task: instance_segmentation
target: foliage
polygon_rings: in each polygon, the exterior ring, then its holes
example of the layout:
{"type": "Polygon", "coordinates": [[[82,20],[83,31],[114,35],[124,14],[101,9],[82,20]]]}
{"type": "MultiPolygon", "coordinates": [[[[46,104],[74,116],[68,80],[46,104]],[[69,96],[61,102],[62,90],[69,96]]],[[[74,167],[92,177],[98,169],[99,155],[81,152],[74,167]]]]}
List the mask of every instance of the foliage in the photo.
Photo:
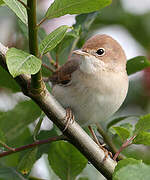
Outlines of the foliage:
{"type": "Polygon", "coordinates": [[[150,178],[149,169],[150,171],[150,166],[149,166],[145,164],[142,161],[133,159],[128,158],[130,159],[126,159],[119,162],[116,167],[115,170],[113,177],[113,180],[120,180],[120,176],[121,178],[121,180],[129,180],[127,179],[139,180],[143,179],[144,176],[144,180],[148,180],[150,178]]]}

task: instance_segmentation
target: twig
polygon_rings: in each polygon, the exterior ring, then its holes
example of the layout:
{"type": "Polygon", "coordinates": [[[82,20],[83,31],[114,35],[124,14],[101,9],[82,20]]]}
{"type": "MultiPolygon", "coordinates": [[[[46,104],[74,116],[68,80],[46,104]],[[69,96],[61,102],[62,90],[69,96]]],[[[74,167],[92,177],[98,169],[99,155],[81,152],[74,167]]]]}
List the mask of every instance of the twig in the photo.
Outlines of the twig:
{"type": "MultiPolygon", "coordinates": [[[[118,150],[115,145],[114,145],[112,141],[105,131],[104,131],[99,123],[96,123],[97,129],[100,134],[103,138],[105,143],[110,147],[110,151],[114,154],[115,154],[119,151],[118,150]]],[[[120,160],[124,159],[124,155],[123,157],[121,154],[119,154],[118,159],[120,160]]]]}
{"type": "Polygon", "coordinates": [[[57,70],[59,68],[59,64],[58,53],[56,53],[56,61],[55,66],[57,70]]]}
{"type": "Polygon", "coordinates": [[[40,24],[37,24],[37,28],[44,22],[48,19],[45,17],[38,23],[40,24]]]}
{"type": "Polygon", "coordinates": [[[4,147],[9,150],[14,151],[14,148],[10,147],[6,144],[4,142],[0,141],[0,144],[4,147]]]}
{"type": "Polygon", "coordinates": [[[136,135],[133,136],[129,139],[128,139],[123,143],[121,147],[116,153],[113,159],[116,160],[121,152],[127,147],[132,144],[130,143],[135,139],[136,135]]]}
{"type": "Polygon", "coordinates": [[[47,139],[46,139],[34,142],[34,143],[23,146],[16,148],[15,148],[12,150],[11,150],[4,152],[0,153],[0,157],[2,157],[15,153],[28,149],[38,146],[43,144],[47,144],[53,142],[53,141],[66,140],[67,138],[63,135],[61,136],[52,137],[47,139]]]}
{"type": "Polygon", "coordinates": [[[23,1],[19,0],[16,1],[20,2],[26,9],[30,9],[29,8],[23,1]]]}
{"type": "Polygon", "coordinates": [[[42,66],[49,70],[49,71],[54,72],[56,71],[54,70],[50,67],[45,64],[42,63],[42,66]]]}

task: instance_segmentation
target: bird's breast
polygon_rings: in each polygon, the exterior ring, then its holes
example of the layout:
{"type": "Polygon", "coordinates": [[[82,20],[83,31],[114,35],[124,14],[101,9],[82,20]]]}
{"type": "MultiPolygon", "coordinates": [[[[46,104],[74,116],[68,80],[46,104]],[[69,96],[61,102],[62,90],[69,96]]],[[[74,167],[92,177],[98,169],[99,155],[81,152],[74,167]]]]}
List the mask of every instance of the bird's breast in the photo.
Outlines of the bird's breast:
{"type": "Polygon", "coordinates": [[[76,120],[82,125],[88,125],[96,122],[105,120],[109,118],[112,114],[116,112],[123,102],[126,96],[128,87],[128,80],[127,76],[125,72],[120,74],[112,72],[110,73],[104,71],[100,72],[98,76],[95,76],[87,75],[81,72],[77,71],[72,74],[72,80],[70,85],[65,87],[57,85],[53,88],[53,93],[57,100],[65,107],[70,107],[74,113],[75,115],[76,120]]]}

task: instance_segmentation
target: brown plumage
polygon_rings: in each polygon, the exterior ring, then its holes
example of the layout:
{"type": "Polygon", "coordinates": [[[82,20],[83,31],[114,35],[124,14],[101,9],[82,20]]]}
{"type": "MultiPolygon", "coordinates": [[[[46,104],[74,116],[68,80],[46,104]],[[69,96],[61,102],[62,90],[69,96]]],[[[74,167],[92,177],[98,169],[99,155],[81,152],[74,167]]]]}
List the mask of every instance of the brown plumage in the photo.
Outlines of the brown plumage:
{"type": "Polygon", "coordinates": [[[50,78],[50,81],[54,84],[67,84],[71,79],[71,74],[78,68],[79,64],[79,57],[73,56],[75,57],[71,58],[72,59],[68,61],[63,65],[54,73],[53,74],[50,78]]]}

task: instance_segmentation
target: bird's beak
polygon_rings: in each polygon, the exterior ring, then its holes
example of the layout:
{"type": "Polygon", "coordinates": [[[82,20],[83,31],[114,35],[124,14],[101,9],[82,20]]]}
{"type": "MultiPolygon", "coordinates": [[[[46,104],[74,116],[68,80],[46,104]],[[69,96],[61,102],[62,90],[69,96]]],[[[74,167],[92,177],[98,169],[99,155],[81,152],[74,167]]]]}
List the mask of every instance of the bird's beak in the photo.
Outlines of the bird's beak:
{"type": "Polygon", "coordinates": [[[77,54],[83,56],[88,56],[90,55],[86,52],[85,52],[80,49],[78,50],[73,51],[74,54],[77,54]]]}

